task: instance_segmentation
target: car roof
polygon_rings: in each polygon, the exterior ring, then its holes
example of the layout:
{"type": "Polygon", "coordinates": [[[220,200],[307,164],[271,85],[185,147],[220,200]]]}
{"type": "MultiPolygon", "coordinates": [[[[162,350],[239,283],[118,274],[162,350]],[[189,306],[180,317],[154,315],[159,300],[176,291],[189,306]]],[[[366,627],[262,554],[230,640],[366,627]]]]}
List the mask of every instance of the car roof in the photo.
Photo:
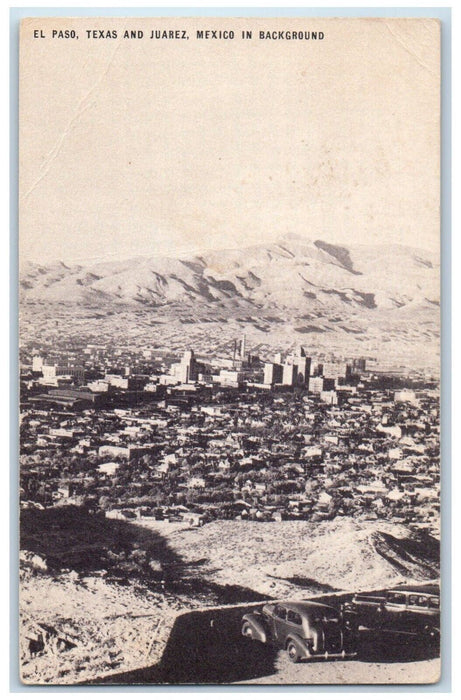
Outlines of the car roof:
{"type": "Polygon", "coordinates": [[[417,585],[404,585],[398,586],[389,590],[389,592],[408,592],[418,594],[423,594],[430,595],[439,596],[440,592],[439,584],[424,584],[420,585],[416,584],[417,585]]]}
{"type": "Polygon", "coordinates": [[[275,604],[284,606],[289,608],[292,610],[301,614],[303,613],[312,612],[316,610],[333,611],[337,612],[333,607],[319,602],[313,601],[279,600],[281,601],[275,601],[275,604]]]}

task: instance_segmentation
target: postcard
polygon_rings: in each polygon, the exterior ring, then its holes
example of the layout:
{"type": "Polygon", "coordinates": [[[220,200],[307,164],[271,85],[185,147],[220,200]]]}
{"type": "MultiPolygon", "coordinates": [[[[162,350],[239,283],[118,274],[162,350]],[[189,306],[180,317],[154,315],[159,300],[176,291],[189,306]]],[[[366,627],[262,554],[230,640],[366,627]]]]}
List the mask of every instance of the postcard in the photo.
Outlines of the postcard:
{"type": "Polygon", "coordinates": [[[20,670],[22,683],[29,685],[244,684],[432,684],[440,673],[440,27],[438,19],[270,17],[106,17],[35,17],[22,20],[20,32],[19,141],[20,350],[20,670]]]}

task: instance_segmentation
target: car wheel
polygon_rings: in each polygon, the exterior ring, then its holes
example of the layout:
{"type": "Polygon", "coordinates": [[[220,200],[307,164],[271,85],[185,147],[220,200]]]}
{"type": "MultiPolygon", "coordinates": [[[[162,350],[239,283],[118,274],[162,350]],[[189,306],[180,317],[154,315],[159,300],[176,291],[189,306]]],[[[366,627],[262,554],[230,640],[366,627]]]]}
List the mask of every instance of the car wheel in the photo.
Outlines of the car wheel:
{"type": "Polygon", "coordinates": [[[289,658],[291,662],[295,663],[299,662],[301,657],[299,653],[298,649],[296,645],[293,641],[289,641],[286,647],[287,652],[289,658]]]}
{"type": "Polygon", "coordinates": [[[250,624],[248,622],[244,622],[242,626],[242,635],[247,638],[252,639],[253,637],[253,631],[250,624]]]}

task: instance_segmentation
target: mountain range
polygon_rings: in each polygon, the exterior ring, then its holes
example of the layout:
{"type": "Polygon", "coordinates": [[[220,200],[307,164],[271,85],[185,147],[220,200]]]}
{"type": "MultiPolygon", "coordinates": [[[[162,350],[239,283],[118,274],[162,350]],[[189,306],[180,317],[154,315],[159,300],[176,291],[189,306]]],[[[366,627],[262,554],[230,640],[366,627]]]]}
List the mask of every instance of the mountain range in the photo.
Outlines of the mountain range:
{"type": "Polygon", "coordinates": [[[173,303],[211,306],[230,303],[238,307],[247,304],[266,309],[273,308],[300,311],[320,307],[341,306],[389,309],[420,305],[438,305],[439,266],[426,252],[402,246],[338,246],[318,240],[309,242],[296,236],[286,236],[277,243],[232,250],[211,251],[187,258],[139,257],[120,262],[107,262],[90,265],[69,265],[59,262],[43,265],[26,263],[20,273],[20,295],[22,301],[35,299],[52,302],[71,301],[82,304],[105,302],[143,304],[155,307],[173,303]]]}
{"type": "Polygon", "coordinates": [[[25,263],[20,272],[20,301],[22,309],[31,308],[34,314],[40,309],[55,309],[46,313],[51,319],[62,307],[78,309],[79,316],[87,314],[89,319],[96,308],[101,330],[105,314],[132,320],[134,335],[142,317],[165,328],[176,328],[176,338],[184,337],[186,327],[189,336],[222,337],[243,331],[253,333],[254,343],[283,345],[287,338],[315,343],[321,337],[336,348],[358,346],[363,351],[366,347],[405,350],[404,354],[428,354],[429,346],[435,363],[439,336],[439,261],[427,251],[397,245],[336,245],[320,240],[309,241],[296,235],[287,235],[275,243],[257,245],[241,249],[217,250],[182,258],[141,256],[123,261],[83,265],[67,265],[62,262],[43,265],[25,263]]]}

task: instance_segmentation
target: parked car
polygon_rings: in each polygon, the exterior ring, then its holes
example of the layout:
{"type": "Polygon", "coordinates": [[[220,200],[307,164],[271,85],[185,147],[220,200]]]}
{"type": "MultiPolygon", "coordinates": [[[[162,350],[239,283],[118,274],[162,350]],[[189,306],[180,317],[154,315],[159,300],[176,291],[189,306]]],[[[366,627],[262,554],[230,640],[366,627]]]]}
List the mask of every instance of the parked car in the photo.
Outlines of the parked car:
{"type": "Polygon", "coordinates": [[[401,586],[379,593],[356,593],[351,602],[344,605],[344,613],[345,617],[352,614],[357,625],[365,628],[414,636],[421,636],[438,643],[440,638],[440,593],[439,586],[431,584],[422,586],[401,586]]]}
{"type": "Polygon", "coordinates": [[[335,658],[343,658],[357,656],[357,630],[352,614],[345,620],[341,612],[330,606],[312,601],[282,601],[264,605],[262,610],[245,614],[242,619],[242,633],[244,637],[286,649],[289,659],[294,662],[314,657],[335,658]]]}

